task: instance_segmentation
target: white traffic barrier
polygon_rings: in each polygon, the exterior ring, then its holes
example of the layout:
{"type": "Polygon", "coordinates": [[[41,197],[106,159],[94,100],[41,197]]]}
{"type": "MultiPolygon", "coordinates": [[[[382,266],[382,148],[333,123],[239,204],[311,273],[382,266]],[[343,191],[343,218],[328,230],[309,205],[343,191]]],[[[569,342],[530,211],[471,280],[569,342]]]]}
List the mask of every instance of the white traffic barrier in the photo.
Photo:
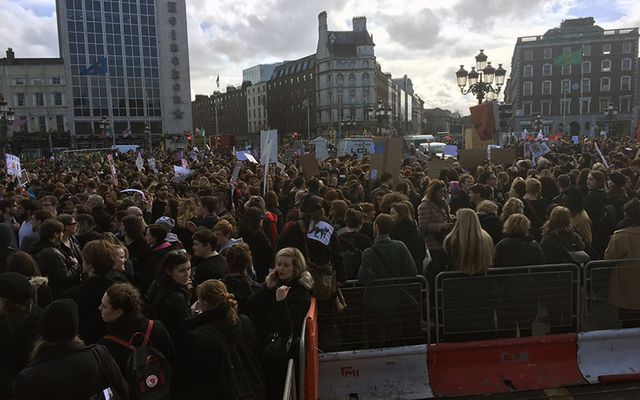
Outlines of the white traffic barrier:
{"type": "Polygon", "coordinates": [[[429,377],[427,369],[427,345],[418,345],[392,348],[372,349],[319,354],[318,400],[331,400],[356,398],[360,400],[391,399],[421,399],[434,397],[433,393],[429,384],[429,377]]]}
{"type": "Polygon", "coordinates": [[[631,329],[608,330],[578,333],[578,362],[579,368],[585,380],[592,384],[599,383],[603,378],[636,374],[640,374],[640,328],[629,328],[631,329]]]}

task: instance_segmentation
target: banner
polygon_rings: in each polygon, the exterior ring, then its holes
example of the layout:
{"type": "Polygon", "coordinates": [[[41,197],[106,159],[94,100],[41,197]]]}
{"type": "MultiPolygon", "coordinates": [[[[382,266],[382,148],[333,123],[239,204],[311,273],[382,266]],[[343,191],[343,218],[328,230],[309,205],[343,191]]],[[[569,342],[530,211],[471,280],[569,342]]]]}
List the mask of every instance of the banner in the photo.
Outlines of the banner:
{"type": "Polygon", "coordinates": [[[491,101],[476,106],[470,107],[471,118],[475,129],[479,138],[482,140],[492,140],[499,125],[499,118],[498,105],[497,101],[491,101]]]}
{"type": "Polygon", "coordinates": [[[17,177],[21,176],[21,171],[20,158],[16,156],[9,154],[5,154],[5,160],[6,164],[7,174],[11,176],[17,177]]]}

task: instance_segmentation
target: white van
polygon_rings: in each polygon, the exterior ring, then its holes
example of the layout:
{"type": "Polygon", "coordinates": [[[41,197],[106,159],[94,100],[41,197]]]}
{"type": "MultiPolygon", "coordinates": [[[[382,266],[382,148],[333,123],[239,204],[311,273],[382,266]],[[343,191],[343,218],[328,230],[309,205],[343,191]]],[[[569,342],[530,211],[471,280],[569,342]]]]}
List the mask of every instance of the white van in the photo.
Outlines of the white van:
{"type": "Polygon", "coordinates": [[[410,148],[415,148],[413,149],[419,150],[421,144],[426,143],[435,142],[435,137],[432,135],[406,135],[408,136],[404,136],[404,140],[408,143],[410,148]]]}
{"type": "Polygon", "coordinates": [[[372,151],[373,142],[372,138],[366,137],[360,138],[348,138],[342,139],[338,142],[337,149],[337,156],[340,157],[356,154],[360,160],[363,156],[371,153],[372,151]]]}
{"type": "Polygon", "coordinates": [[[447,143],[437,142],[427,142],[429,143],[424,143],[420,144],[419,149],[420,152],[424,154],[430,154],[443,155],[446,144],[447,143]]]}

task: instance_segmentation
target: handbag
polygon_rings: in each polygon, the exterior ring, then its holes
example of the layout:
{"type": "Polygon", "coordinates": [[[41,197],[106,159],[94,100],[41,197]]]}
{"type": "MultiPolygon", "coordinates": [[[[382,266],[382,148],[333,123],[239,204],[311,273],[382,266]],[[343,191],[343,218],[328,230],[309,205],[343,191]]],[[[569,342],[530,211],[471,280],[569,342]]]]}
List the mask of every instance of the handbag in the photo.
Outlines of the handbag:
{"type": "MultiPolygon", "coordinates": [[[[271,366],[287,366],[288,360],[295,357],[297,353],[295,350],[298,346],[299,342],[299,338],[295,337],[293,324],[291,322],[290,329],[290,333],[288,337],[281,337],[278,332],[273,333],[270,340],[263,350],[262,359],[264,367],[271,366]]],[[[292,321],[290,317],[288,321],[292,321]]],[[[287,308],[287,313],[289,312],[287,308]]]]}
{"type": "Polygon", "coordinates": [[[579,265],[585,264],[591,261],[591,258],[588,253],[582,250],[578,251],[572,251],[566,250],[570,259],[571,259],[573,263],[575,263],[579,265]]]}

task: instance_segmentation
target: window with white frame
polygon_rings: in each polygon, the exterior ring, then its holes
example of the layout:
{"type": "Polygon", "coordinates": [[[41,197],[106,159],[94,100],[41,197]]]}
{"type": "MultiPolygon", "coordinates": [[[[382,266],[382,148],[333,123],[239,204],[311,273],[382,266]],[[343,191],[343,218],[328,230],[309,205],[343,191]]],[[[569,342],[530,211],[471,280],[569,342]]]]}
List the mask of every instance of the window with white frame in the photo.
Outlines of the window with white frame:
{"type": "Polygon", "coordinates": [[[544,95],[551,95],[552,93],[552,81],[548,80],[544,81],[542,81],[542,87],[541,94],[544,95]]]}
{"type": "Polygon", "coordinates": [[[590,111],[591,105],[591,98],[581,98],[580,101],[580,114],[590,114],[591,110],[590,111]]]}
{"type": "Polygon", "coordinates": [[[53,94],[53,102],[55,106],[63,106],[63,97],[62,93],[58,92],[53,94]]]}
{"type": "Polygon", "coordinates": [[[609,92],[611,89],[611,81],[610,77],[601,77],[600,84],[600,91],[603,92],[609,92]]]}
{"type": "Polygon", "coordinates": [[[542,71],[542,75],[545,76],[551,76],[552,74],[552,64],[548,63],[547,63],[543,65],[542,71]]]}
{"type": "Polygon", "coordinates": [[[531,116],[532,114],[532,102],[530,101],[524,101],[526,102],[522,102],[523,108],[523,116],[531,116]]]}
{"type": "Polygon", "coordinates": [[[14,80],[14,84],[17,86],[24,86],[25,84],[25,79],[23,78],[15,78],[14,80]]]}
{"type": "Polygon", "coordinates": [[[527,61],[533,60],[533,49],[525,49],[524,52],[524,60],[527,61]]]}
{"type": "Polygon", "coordinates": [[[16,96],[16,102],[17,106],[23,107],[26,106],[26,97],[24,93],[17,93],[16,96]]]}
{"type": "Polygon", "coordinates": [[[611,53],[611,44],[609,43],[603,43],[602,46],[602,51],[603,55],[607,55],[611,53]]]}
{"type": "Polygon", "coordinates": [[[552,57],[552,48],[544,48],[543,53],[544,59],[551,59],[552,57]]]}
{"type": "Polygon", "coordinates": [[[584,93],[588,93],[590,92],[591,80],[590,78],[583,78],[581,81],[581,91],[584,93]]]}
{"type": "Polygon", "coordinates": [[[586,56],[591,56],[591,45],[586,44],[584,45],[583,46],[583,55],[586,56]]]}
{"type": "Polygon", "coordinates": [[[43,106],[45,105],[44,98],[44,94],[42,93],[34,93],[34,102],[36,106],[43,106]]]}
{"type": "Polygon", "coordinates": [[[523,76],[526,78],[531,78],[533,75],[533,66],[531,65],[525,65],[523,68],[523,76]]]}
{"type": "Polygon", "coordinates": [[[523,85],[523,96],[531,96],[532,94],[532,82],[524,82],[523,85]]]}
{"type": "Polygon", "coordinates": [[[46,116],[38,116],[38,127],[40,132],[46,132],[47,129],[46,124],[46,116]]]}
{"type": "Polygon", "coordinates": [[[601,72],[611,72],[611,62],[609,59],[605,59],[601,61],[601,72]]]}
{"type": "Polygon", "coordinates": [[[570,54],[571,52],[571,46],[564,46],[563,49],[563,55],[570,54]]]}
{"type": "Polygon", "coordinates": [[[604,112],[608,109],[609,99],[608,97],[602,97],[600,98],[599,99],[599,112],[604,112]]]}
{"type": "Polygon", "coordinates": [[[572,70],[572,65],[570,64],[565,64],[567,65],[562,65],[562,72],[561,70],[562,75],[570,75],[572,70]]]}
{"type": "Polygon", "coordinates": [[[570,93],[571,89],[571,81],[568,79],[563,79],[561,82],[561,94],[566,94],[570,93]]]}
{"type": "Polygon", "coordinates": [[[541,103],[541,109],[540,107],[541,113],[539,114],[544,115],[551,115],[551,111],[552,101],[550,100],[542,100],[541,103]]]}
{"type": "Polygon", "coordinates": [[[632,68],[632,60],[629,58],[625,58],[621,60],[621,70],[624,71],[630,71],[632,68]]]}
{"type": "Polygon", "coordinates": [[[629,96],[624,96],[619,98],[619,112],[626,113],[631,112],[631,97],[629,96]]]}
{"type": "Polygon", "coordinates": [[[583,61],[582,64],[582,73],[585,74],[591,73],[591,62],[589,61],[583,61]]]}
{"type": "Polygon", "coordinates": [[[631,89],[631,76],[622,76],[620,82],[620,90],[623,91],[630,91],[631,89]]]}
{"type": "Polygon", "coordinates": [[[568,99],[560,99],[560,114],[564,115],[571,114],[571,103],[572,99],[570,98],[566,98],[568,99]]]}
{"type": "Polygon", "coordinates": [[[59,77],[52,77],[51,79],[51,83],[54,85],[58,85],[61,84],[61,78],[59,77]]]}
{"type": "Polygon", "coordinates": [[[623,53],[627,54],[632,52],[632,42],[623,42],[623,53]]]}

